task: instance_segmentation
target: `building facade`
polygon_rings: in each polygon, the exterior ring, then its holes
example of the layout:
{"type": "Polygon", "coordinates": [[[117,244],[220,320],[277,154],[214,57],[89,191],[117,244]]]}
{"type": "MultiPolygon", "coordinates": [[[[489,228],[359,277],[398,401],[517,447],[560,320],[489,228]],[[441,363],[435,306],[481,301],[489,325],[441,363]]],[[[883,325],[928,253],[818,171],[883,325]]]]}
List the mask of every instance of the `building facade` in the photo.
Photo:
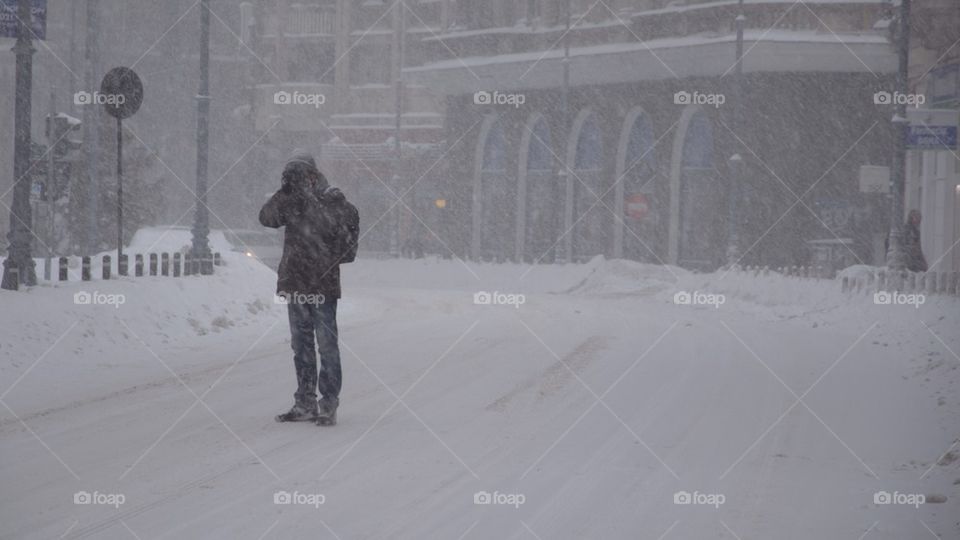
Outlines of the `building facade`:
{"type": "Polygon", "coordinates": [[[563,1],[485,2],[449,1],[450,30],[424,39],[443,44],[428,62],[405,69],[410,78],[446,95],[445,130],[449,165],[442,186],[449,203],[445,243],[459,255],[477,259],[540,261],[581,261],[597,255],[675,264],[695,269],[712,270],[728,260],[731,243],[741,264],[810,264],[818,242],[831,241],[844,248],[829,265],[877,262],[876,236],[886,232],[885,204],[861,198],[856,181],[860,164],[889,164],[892,108],[874,102],[875,93],[891,89],[897,60],[883,23],[892,15],[887,1],[785,3],[761,0],[744,2],[742,74],[738,74],[736,20],[740,12],[736,1],[686,2],[683,6],[660,1],[572,2],[568,32],[563,1]]]}
{"type": "MultiPolygon", "coordinates": [[[[956,145],[941,140],[940,148],[933,150],[910,150],[907,157],[907,178],[905,211],[919,210],[924,218],[921,224],[921,241],[924,253],[931,271],[951,272],[960,270],[960,155],[956,145]]],[[[929,0],[913,4],[909,78],[911,91],[925,97],[924,109],[938,111],[935,116],[945,116],[955,131],[960,129],[960,3],[949,0],[929,0]]],[[[927,122],[921,114],[917,121],[922,123],[927,122]]]]}
{"type": "Polygon", "coordinates": [[[364,216],[362,246],[366,252],[395,253],[418,242],[437,242],[427,232],[438,228],[435,200],[436,166],[443,144],[442,95],[401,77],[401,66],[420,62],[429,43],[423,39],[441,32],[447,15],[441,2],[381,2],[276,0],[245,5],[252,18],[251,47],[262,58],[263,66],[254,66],[252,120],[257,132],[268,135],[262,150],[266,162],[277,162],[294,147],[313,151],[331,182],[345,190],[364,216]],[[321,96],[322,105],[299,107],[277,101],[277,96],[299,95],[321,96]]]}

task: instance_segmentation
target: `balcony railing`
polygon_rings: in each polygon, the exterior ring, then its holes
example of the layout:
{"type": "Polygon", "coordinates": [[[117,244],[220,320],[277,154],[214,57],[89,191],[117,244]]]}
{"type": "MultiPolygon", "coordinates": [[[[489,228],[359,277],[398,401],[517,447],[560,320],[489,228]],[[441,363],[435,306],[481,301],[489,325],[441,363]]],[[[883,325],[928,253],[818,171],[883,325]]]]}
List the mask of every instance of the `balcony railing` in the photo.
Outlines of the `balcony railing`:
{"type": "Polygon", "coordinates": [[[334,35],[336,15],[334,7],[313,5],[293,4],[290,8],[286,33],[290,35],[334,35]]]}
{"type": "Polygon", "coordinates": [[[264,37],[273,38],[277,37],[279,27],[279,34],[291,37],[301,37],[334,36],[336,27],[336,11],[335,6],[295,3],[289,6],[285,20],[278,17],[274,14],[268,14],[264,37]]]}

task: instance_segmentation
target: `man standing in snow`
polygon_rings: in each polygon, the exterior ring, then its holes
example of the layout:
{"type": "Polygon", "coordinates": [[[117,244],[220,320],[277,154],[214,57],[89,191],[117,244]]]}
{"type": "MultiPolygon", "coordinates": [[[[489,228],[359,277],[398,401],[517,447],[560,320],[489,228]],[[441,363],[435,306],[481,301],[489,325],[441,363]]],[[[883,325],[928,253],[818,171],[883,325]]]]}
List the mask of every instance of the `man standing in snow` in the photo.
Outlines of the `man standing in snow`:
{"type": "Polygon", "coordinates": [[[355,251],[357,215],[355,207],[347,201],[339,189],[331,188],[309,153],[297,151],[287,162],[282,175],[282,186],[260,210],[259,219],[262,225],[273,228],[284,227],[284,247],[278,271],[277,295],[285,299],[287,305],[294,361],[298,385],[293,408],[275,418],[278,422],[299,421],[315,421],[321,425],[335,425],[342,380],[336,316],[338,299],[341,295],[339,263],[352,261],[355,251]],[[354,241],[352,254],[345,246],[344,234],[354,241]],[[315,343],[315,336],[321,363],[318,373],[315,343]],[[317,400],[317,389],[322,399],[317,400]]]}

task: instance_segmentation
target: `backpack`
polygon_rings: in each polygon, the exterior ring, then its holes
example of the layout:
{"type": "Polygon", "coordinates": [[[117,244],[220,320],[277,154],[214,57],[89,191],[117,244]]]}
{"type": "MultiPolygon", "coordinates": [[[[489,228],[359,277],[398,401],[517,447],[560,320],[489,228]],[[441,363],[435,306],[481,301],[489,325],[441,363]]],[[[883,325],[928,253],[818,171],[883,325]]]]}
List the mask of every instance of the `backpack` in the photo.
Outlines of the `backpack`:
{"type": "Polygon", "coordinates": [[[338,259],[339,264],[354,262],[357,254],[359,239],[359,213],[356,207],[348,201],[339,189],[331,187],[323,192],[322,199],[325,210],[335,223],[335,232],[333,240],[333,250],[338,259]]]}

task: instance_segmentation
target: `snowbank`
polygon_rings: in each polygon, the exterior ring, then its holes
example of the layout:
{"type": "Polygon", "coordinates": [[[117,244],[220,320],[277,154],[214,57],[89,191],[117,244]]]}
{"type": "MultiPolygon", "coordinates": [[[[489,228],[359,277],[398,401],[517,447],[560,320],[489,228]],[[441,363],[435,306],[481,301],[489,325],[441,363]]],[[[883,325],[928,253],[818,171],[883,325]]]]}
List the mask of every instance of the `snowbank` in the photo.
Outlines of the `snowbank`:
{"type": "MultiPolygon", "coordinates": [[[[192,245],[192,233],[190,229],[185,227],[150,227],[137,230],[126,249],[131,253],[168,252],[168,253],[185,252],[192,245]]],[[[209,242],[212,251],[225,253],[234,249],[226,239],[222,230],[211,230],[209,234],[209,242]]]]}
{"type": "Polygon", "coordinates": [[[69,381],[79,382],[105,367],[114,371],[118,385],[138,380],[127,378],[123,374],[134,375],[148,363],[161,369],[151,351],[174,362],[179,348],[193,348],[228,341],[237,333],[258,333],[281,319],[286,312],[272,300],[277,275],[265,266],[240,254],[227,251],[223,253],[224,266],[217,267],[215,276],[165,277],[132,277],[92,282],[72,281],[44,284],[14,292],[0,291],[0,323],[4,338],[0,343],[0,376],[11,383],[20,376],[53,381],[51,391],[57,394],[70,394],[69,381]],[[30,372],[25,371],[36,363],[30,372]]]}
{"type": "MultiPolygon", "coordinates": [[[[872,294],[841,292],[841,280],[788,277],[775,272],[763,273],[718,270],[712,273],[695,273],[675,266],[641,263],[628,260],[608,260],[599,255],[586,263],[539,265],[508,263],[499,264],[431,258],[415,260],[383,260],[359,259],[356,263],[343,267],[344,288],[348,295],[351,288],[376,288],[383,287],[436,290],[495,291],[528,295],[572,295],[610,299],[645,299],[650,302],[674,304],[678,294],[721,295],[724,309],[751,313],[766,318],[790,318],[814,312],[833,312],[840,316],[856,316],[864,310],[888,310],[889,306],[875,306],[872,294]]],[[[926,298],[922,309],[942,311],[954,315],[960,312],[960,300],[954,297],[936,295],[926,298]]],[[[868,267],[846,269],[848,273],[868,271],[868,267]]]]}
{"type": "Polygon", "coordinates": [[[526,294],[566,292],[583,280],[586,274],[597,264],[598,260],[585,264],[548,264],[538,265],[511,263],[492,263],[457,260],[430,257],[422,259],[359,259],[354,263],[340,267],[345,292],[352,287],[375,288],[383,287],[440,290],[519,292],[526,294]]]}

